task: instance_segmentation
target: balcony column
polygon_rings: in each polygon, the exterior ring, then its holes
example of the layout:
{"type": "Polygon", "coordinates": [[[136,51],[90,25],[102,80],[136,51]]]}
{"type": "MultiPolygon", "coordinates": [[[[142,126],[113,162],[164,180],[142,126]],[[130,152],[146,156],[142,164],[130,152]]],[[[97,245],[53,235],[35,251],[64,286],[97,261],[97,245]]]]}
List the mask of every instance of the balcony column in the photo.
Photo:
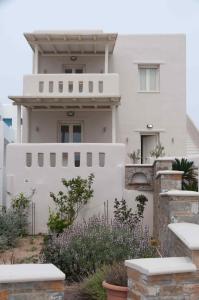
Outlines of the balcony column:
{"type": "Polygon", "coordinates": [[[38,74],[38,66],[39,52],[38,45],[35,45],[34,49],[33,60],[33,74],[38,74]]]}
{"type": "Polygon", "coordinates": [[[31,109],[29,108],[27,108],[27,136],[26,140],[27,138],[27,143],[31,142],[30,141],[30,119],[31,109]]]}
{"type": "Polygon", "coordinates": [[[114,104],[112,107],[112,143],[116,143],[116,107],[114,104]]]}
{"type": "Polygon", "coordinates": [[[105,73],[108,73],[108,69],[109,57],[109,46],[110,45],[106,44],[105,49],[105,69],[104,67],[105,73]]]}
{"type": "Polygon", "coordinates": [[[17,105],[17,143],[21,143],[21,105],[17,105]]]}

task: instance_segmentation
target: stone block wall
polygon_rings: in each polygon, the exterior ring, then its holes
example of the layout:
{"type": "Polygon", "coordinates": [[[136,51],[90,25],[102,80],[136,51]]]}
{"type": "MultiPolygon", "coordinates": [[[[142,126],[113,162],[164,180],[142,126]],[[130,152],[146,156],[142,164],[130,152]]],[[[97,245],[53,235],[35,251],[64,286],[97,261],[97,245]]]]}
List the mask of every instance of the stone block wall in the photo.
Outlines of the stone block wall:
{"type": "Polygon", "coordinates": [[[143,165],[135,164],[133,165],[126,165],[125,168],[125,188],[129,190],[148,191],[153,191],[153,182],[154,174],[153,165],[143,165]]]}
{"type": "Polygon", "coordinates": [[[169,243],[170,250],[170,254],[175,257],[157,258],[151,258],[127,260],[124,264],[127,266],[128,280],[128,285],[129,291],[128,296],[128,300],[199,300],[199,242],[198,238],[199,234],[199,225],[188,223],[176,223],[169,225],[170,238],[166,241],[169,243]]]}
{"type": "Polygon", "coordinates": [[[156,238],[160,241],[161,247],[167,254],[171,248],[168,245],[171,235],[169,234],[168,225],[171,223],[176,223],[183,222],[194,223],[199,224],[199,193],[195,192],[181,191],[168,191],[170,192],[161,193],[159,197],[157,216],[158,220],[157,234],[156,238]]]}
{"type": "Polygon", "coordinates": [[[14,264],[12,265],[0,265],[0,300],[64,300],[64,285],[65,275],[58,269],[54,265],[50,264],[14,264]]]}
{"type": "Polygon", "coordinates": [[[44,281],[40,281],[38,282],[14,283],[0,283],[0,299],[3,300],[64,300],[64,282],[62,281],[50,281],[48,282],[44,281]]]}
{"type": "Polygon", "coordinates": [[[128,269],[128,285],[129,289],[128,300],[199,300],[199,271],[193,272],[177,273],[171,274],[149,275],[142,274],[142,273],[137,271],[128,269]]]}

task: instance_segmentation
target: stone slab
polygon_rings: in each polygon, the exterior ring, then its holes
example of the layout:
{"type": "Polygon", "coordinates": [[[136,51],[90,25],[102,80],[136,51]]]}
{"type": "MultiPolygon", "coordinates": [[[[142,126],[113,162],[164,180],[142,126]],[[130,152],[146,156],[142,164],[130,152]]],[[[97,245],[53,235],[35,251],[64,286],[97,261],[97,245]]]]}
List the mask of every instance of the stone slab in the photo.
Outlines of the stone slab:
{"type": "Polygon", "coordinates": [[[0,283],[23,282],[31,282],[44,281],[48,281],[65,280],[65,274],[52,264],[15,264],[11,265],[0,265],[0,283]]]}
{"type": "Polygon", "coordinates": [[[125,266],[126,266],[133,269],[138,271],[143,274],[148,275],[170,274],[181,273],[191,272],[195,272],[197,269],[195,265],[194,265],[189,257],[170,257],[168,258],[148,258],[140,259],[126,260],[125,262],[125,266]]]}
{"type": "Polygon", "coordinates": [[[168,225],[169,229],[187,246],[190,250],[199,250],[199,226],[198,224],[182,222],[183,223],[173,223],[168,225]]]}

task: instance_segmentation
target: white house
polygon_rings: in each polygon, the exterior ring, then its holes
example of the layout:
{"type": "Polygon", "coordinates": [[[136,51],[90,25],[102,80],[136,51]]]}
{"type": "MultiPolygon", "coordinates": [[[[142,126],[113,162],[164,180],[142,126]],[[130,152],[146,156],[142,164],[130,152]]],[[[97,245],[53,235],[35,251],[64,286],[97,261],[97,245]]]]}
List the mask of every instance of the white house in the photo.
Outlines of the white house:
{"type": "Polygon", "coordinates": [[[6,187],[5,189],[6,181],[5,173],[6,159],[6,148],[9,143],[14,143],[15,141],[15,132],[13,128],[14,112],[15,108],[13,106],[9,105],[0,105],[0,206],[2,205],[6,206],[6,200],[5,202],[6,196],[6,187]]]}
{"type": "Polygon", "coordinates": [[[184,35],[121,35],[99,31],[48,32],[38,31],[31,33],[26,33],[25,37],[33,51],[33,74],[25,75],[23,83],[23,91],[21,95],[9,97],[17,107],[17,144],[9,145],[7,156],[7,190],[14,195],[22,191],[29,193],[33,187],[37,190],[34,199],[38,215],[36,231],[44,231],[50,203],[49,191],[57,192],[61,187],[60,181],[62,177],[69,178],[79,175],[86,177],[92,171],[95,175],[95,200],[82,213],[83,217],[104,210],[104,202],[109,201],[111,206],[115,197],[120,198],[124,195],[124,164],[130,162],[127,153],[141,149],[141,163],[147,163],[151,152],[157,144],[161,143],[164,147],[167,156],[184,156],[186,148],[186,40],[184,35]]]}

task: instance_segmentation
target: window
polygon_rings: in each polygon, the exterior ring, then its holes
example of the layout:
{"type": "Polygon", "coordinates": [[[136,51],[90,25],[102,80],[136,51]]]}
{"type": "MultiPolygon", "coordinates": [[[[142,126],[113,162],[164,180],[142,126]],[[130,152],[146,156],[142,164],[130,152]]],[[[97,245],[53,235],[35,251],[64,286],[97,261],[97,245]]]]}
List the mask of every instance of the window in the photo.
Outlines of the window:
{"type": "Polygon", "coordinates": [[[158,92],[159,90],[159,65],[140,65],[138,66],[139,74],[139,91],[144,92],[158,92]]]}

